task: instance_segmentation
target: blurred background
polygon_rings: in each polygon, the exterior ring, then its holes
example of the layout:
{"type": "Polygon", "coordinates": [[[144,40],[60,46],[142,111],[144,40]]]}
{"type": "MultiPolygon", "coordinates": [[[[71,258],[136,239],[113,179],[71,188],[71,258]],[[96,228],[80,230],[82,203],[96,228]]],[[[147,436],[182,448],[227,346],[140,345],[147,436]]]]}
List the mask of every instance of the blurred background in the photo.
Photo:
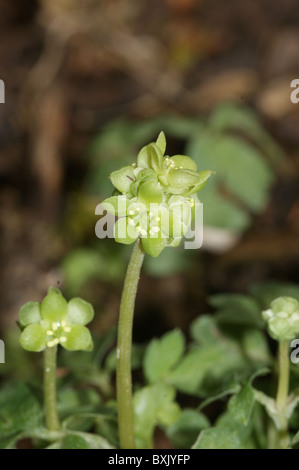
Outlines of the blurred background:
{"type": "Polygon", "coordinates": [[[162,129],[167,136],[167,154],[187,153],[197,161],[199,169],[214,169],[217,174],[200,194],[204,207],[204,244],[200,250],[167,249],[158,259],[146,259],[137,302],[134,335],[135,341],[141,343],[176,326],[186,331],[191,321],[200,314],[211,310],[207,299],[214,293],[246,293],[254,283],[272,280],[299,284],[299,106],[290,101],[290,82],[299,76],[299,10],[297,0],[261,0],[257,2],[206,0],[87,0],[1,0],[0,5],[0,77],[5,83],[5,104],[0,104],[0,215],[1,245],[0,296],[1,300],[0,333],[7,342],[11,331],[16,331],[15,323],[20,305],[29,300],[42,300],[49,286],[60,287],[66,297],[81,296],[94,304],[96,313],[92,328],[95,335],[103,335],[116,325],[123,278],[131,248],[116,244],[113,240],[99,240],[95,234],[95,207],[113,191],[107,175],[113,170],[135,161],[139,148],[155,139],[162,129]]]}

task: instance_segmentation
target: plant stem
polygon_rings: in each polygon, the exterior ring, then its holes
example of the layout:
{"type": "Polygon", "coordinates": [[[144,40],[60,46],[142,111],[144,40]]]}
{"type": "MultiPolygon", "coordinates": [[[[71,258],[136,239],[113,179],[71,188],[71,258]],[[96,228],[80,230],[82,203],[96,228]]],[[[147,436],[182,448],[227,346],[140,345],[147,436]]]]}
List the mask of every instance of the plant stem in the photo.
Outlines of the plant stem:
{"type": "Polygon", "coordinates": [[[48,430],[52,431],[56,431],[60,429],[60,425],[58,416],[57,412],[56,401],[56,368],[57,350],[57,346],[52,347],[47,347],[44,351],[44,398],[45,404],[46,426],[48,430]]]}
{"type": "Polygon", "coordinates": [[[131,362],[132,336],[133,318],[134,312],[135,300],[140,274],[141,267],[144,259],[144,254],[138,240],[134,246],[131,256],[126,275],[123,288],[120,309],[118,328],[117,353],[117,391],[118,417],[120,444],[122,449],[135,449],[133,404],[132,395],[131,362]]]}
{"type": "Polygon", "coordinates": [[[289,377],[290,373],[289,360],[289,341],[280,341],[279,344],[279,373],[278,386],[276,400],[276,405],[279,417],[280,424],[279,437],[279,449],[287,449],[289,441],[288,434],[288,421],[286,415],[286,410],[289,387],[289,377]]]}

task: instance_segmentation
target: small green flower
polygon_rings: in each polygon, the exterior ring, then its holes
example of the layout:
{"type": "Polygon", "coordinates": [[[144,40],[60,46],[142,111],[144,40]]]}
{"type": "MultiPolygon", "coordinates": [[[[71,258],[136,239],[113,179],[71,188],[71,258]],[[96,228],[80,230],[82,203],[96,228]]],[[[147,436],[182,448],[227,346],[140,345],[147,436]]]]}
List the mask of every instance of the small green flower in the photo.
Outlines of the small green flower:
{"type": "Polygon", "coordinates": [[[130,244],[140,237],[144,251],[154,257],[158,256],[166,246],[177,246],[190,227],[195,211],[195,205],[199,202],[196,193],[204,187],[212,173],[211,171],[197,171],[197,165],[190,157],[182,155],[176,155],[172,157],[164,156],[166,145],[165,135],[162,131],[158,137],[157,141],[142,148],[137,157],[137,165],[127,166],[111,173],[110,179],[116,190],[116,194],[102,202],[103,207],[111,214],[120,217],[116,223],[114,229],[115,240],[120,243],[130,244]]]}
{"type": "Polygon", "coordinates": [[[93,319],[94,311],[91,304],[80,298],[73,298],[68,303],[57,288],[49,288],[47,295],[41,303],[37,302],[29,302],[23,305],[19,312],[19,319],[21,327],[24,327],[20,339],[20,343],[25,350],[38,352],[43,350],[47,347],[53,347],[59,344],[68,350],[84,350],[88,351],[93,348],[93,344],[90,332],[85,326],[93,319]]]}
{"type": "Polygon", "coordinates": [[[289,297],[279,297],[272,302],[269,309],[262,312],[263,319],[267,322],[268,331],[271,336],[278,341],[289,341],[295,338],[295,337],[299,332],[299,305],[296,299],[289,297]]]}

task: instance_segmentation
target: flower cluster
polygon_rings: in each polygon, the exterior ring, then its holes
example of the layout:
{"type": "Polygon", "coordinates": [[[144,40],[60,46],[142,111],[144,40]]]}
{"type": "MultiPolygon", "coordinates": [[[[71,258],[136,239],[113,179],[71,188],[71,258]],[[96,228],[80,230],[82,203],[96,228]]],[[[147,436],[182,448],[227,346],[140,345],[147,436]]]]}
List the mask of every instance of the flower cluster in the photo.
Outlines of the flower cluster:
{"type": "Polygon", "coordinates": [[[212,171],[202,171],[198,172],[196,164],[190,157],[182,155],[176,155],[172,157],[164,156],[166,145],[165,135],[162,131],[158,137],[157,141],[142,148],[137,157],[137,165],[127,166],[111,173],[110,179],[116,190],[113,196],[103,201],[102,205],[107,212],[119,217],[114,227],[114,235],[117,242],[129,244],[140,238],[144,251],[154,257],[158,256],[166,246],[177,246],[190,227],[196,204],[199,202],[196,193],[204,187],[212,171]]]}
{"type": "Polygon", "coordinates": [[[263,319],[266,321],[269,333],[273,338],[279,341],[289,341],[293,339],[299,331],[299,305],[296,299],[288,297],[279,297],[272,302],[269,309],[262,312],[263,319]]]}
{"type": "Polygon", "coordinates": [[[20,325],[23,330],[20,339],[20,343],[25,350],[38,352],[43,350],[47,347],[53,347],[60,343],[66,350],[91,350],[93,346],[91,335],[89,331],[85,326],[93,319],[94,311],[91,304],[80,298],[73,298],[68,303],[57,288],[49,288],[47,295],[41,303],[37,302],[28,302],[21,307],[19,314],[19,321],[20,325]]]}

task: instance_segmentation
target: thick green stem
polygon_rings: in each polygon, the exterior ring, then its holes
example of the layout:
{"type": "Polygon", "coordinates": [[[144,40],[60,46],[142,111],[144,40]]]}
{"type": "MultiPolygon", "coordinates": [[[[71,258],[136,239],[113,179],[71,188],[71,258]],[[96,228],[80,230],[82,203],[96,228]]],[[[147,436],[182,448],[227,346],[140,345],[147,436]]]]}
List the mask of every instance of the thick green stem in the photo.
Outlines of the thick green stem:
{"type": "Polygon", "coordinates": [[[132,334],[135,300],[140,273],[144,257],[139,241],[137,241],[132,252],[125,279],[122,294],[120,309],[118,328],[117,353],[117,391],[118,417],[120,444],[122,449],[135,449],[133,404],[132,395],[131,362],[132,334]]]}
{"type": "Polygon", "coordinates": [[[60,426],[57,412],[56,401],[56,366],[57,350],[57,346],[52,347],[46,347],[44,354],[44,396],[45,406],[46,426],[48,430],[52,431],[56,431],[60,429],[60,426]]]}
{"type": "Polygon", "coordinates": [[[280,341],[279,344],[279,372],[278,387],[276,399],[276,405],[279,417],[280,424],[279,437],[279,447],[282,449],[287,449],[289,441],[288,434],[288,421],[286,415],[286,410],[289,387],[289,377],[290,373],[289,360],[289,341],[280,341]]]}

